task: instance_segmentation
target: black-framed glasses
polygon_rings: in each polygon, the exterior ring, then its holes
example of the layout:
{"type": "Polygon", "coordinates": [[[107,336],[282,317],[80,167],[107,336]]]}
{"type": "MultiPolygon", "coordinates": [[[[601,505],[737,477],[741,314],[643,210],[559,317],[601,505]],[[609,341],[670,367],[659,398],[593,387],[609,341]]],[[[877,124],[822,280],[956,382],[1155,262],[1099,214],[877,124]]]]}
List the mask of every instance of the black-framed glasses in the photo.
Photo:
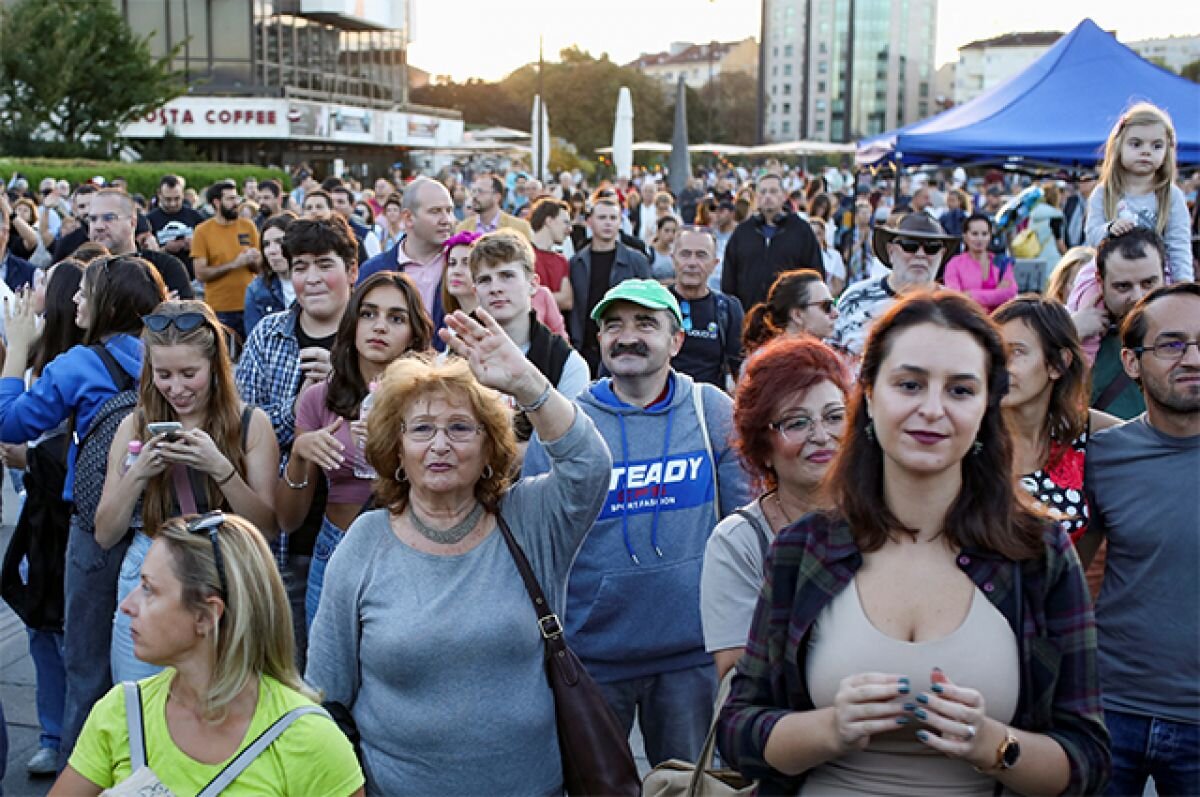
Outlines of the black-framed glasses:
{"type": "Polygon", "coordinates": [[[214,562],[221,588],[221,597],[228,603],[229,597],[229,592],[221,547],[219,541],[219,530],[226,520],[223,511],[215,510],[194,518],[188,522],[186,528],[189,533],[207,535],[211,543],[213,552],[214,562]]]}
{"type": "Polygon", "coordinates": [[[836,304],[835,300],[831,299],[827,299],[814,302],[810,302],[800,306],[804,308],[813,307],[819,307],[823,313],[827,315],[831,314],[836,304]]]}
{"type": "Polygon", "coordinates": [[[208,321],[202,312],[184,312],[176,314],[168,314],[156,313],[142,316],[142,320],[145,326],[153,332],[160,333],[173,325],[181,332],[186,333],[194,330],[208,321]]]}
{"type": "Polygon", "coordinates": [[[410,424],[401,424],[401,433],[406,435],[415,442],[428,442],[433,440],[439,430],[444,432],[447,439],[452,442],[459,443],[467,443],[483,430],[483,426],[465,421],[453,421],[444,426],[440,426],[431,422],[420,421],[410,424]]]}
{"type": "Polygon", "coordinates": [[[1159,359],[1172,362],[1180,360],[1185,356],[1188,348],[1195,345],[1200,352],[1200,338],[1189,340],[1178,338],[1171,338],[1158,341],[1150,346],[1141,346],[1133,347],[1132,350],[1139,356],[1148,351],[1159,359]]]}
{"type": "Polygon", "coordinates": [[[897,239],[895,242],[903,251],[909,254],[915,254],[919,249],[923,249],[925,254],[929,255],[933,255],[937,254],[943,250],[946,244],[940,241],[920,241],[909,239],[897,239]]]}
{"type": "Polygon", "coordinates": [[[682,319],[682,327],[685,332],[690,332],[693,328],[693,323],[691,313],[691,308],[690,301],[684,300],[679,303],[682,319]]]}

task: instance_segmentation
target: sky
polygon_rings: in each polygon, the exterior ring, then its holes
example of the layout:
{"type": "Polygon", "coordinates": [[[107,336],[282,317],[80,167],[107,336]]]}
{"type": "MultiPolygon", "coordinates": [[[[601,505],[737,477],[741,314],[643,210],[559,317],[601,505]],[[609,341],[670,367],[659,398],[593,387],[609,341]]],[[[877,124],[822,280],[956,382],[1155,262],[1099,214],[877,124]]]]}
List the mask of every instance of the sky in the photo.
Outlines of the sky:
{"type": "MultiPolygon", "coordinates": [[[[544,36],[546,60],[556,60],[559,50],[575,44],[597,56],[606,51],[612,60],[625,64],[643,53],[664,51],[672,41],[732,41],[759,35],[761,0],[408,0],[414,4],[413,39],[408,62],[435,75],[448,74],[458,81],[471,77],[495,80],[537,58],[539,33],[544,36]]],[[[1069,31],[1087,15],[1125,41],[1181,34],[1200,34],[1200,18],[1185,9],[1188,0],[969,0],[939,0],[936,65],[957,60],[957,47],[1007,32],[1041,30],[1069,31]]]]}

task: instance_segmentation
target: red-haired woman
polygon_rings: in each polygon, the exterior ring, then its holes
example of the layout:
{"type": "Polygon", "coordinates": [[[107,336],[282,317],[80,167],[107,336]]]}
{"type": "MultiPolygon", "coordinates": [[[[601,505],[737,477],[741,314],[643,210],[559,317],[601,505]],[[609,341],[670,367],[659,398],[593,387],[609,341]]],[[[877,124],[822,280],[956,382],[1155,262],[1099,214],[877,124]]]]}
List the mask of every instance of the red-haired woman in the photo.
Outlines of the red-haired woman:
{"type": "Polygon", "coordinates": [[[763,580],[767,549],[777,532],[809,512],[829,505],[821,484],[839,446],[845,421],[849,379],[836,352],[813,338],[784,338],[767,343],[747,366],[735,397],[734,417],[739,455],[764,495],[722,520],[708,540],[701,582],[701,609],[706,648],[713,654],[720,679],[741,656],[763,580]]]}
{"type": "Polygon", "coordinates": [[[1012,446],[1000,405],[1009,385],[1005,346],[998,330],[973,300],[955,292],[908,295],[874,323],[842,444],[828,482],[837,512],[812,513],[780,532],[771,549],[769,568],[744,655],[736,665],[730,696],[720,714],[718,742],[725,761],[759,783],[759,794],[942,795],[989,797],[1000,788],[1022,794],[1099,794],[1111,769],[1110,744],[1099,701],[1095,624],[1078,559],[1063,528],[1034,511],[1012,478],[1012,446]]]}

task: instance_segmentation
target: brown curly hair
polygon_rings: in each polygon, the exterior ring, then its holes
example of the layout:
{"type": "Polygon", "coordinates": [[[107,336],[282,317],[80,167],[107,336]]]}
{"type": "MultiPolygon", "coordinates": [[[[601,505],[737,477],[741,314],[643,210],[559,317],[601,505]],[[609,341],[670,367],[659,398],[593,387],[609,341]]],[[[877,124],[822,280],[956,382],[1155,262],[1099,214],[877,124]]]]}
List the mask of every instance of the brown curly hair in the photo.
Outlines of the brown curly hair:
{"type": "Polygon", "coordinates": [[[377,501],[398,515],[407,507],[411,485],[408,480],[398,481],[394,476],[402,463],[400,442],[406,412],[418,400],[439,393],[449,400],[466,404],[483,428],[484,461],[492,473],[480,477],[475,489],[476,498],[492,513],[498,511],[499,501],[511,484],[510,474],[517,456],[517,445],[512,426],[512,412],[498,393],[479,384],[465,360],[454,358],[442,361],[427,353],[411,353],[401,357],[388,366],[378,386],[369,419],[369,431],[365,451],[366,458],[377,473],[373,488],[377,501]]]}

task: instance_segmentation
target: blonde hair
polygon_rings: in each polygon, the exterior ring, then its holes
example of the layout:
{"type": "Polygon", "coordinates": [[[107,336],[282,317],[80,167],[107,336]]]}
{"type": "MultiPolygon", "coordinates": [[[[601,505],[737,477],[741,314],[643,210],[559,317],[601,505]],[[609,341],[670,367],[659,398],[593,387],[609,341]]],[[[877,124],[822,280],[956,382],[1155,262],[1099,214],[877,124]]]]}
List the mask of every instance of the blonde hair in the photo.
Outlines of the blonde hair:
{"type": "Polygon", "coordinates": [[[228,513],[216,531],[228,593],[221,595],[221,580],[216,567],[213,544],[208,534],[188,532],[187,523],[198,516],[170,519],[161,526],[157,539],[167,545],[173,572],[182,584],[182,602],[191,611],[212,611],[208,600],[215,596],[223,599],[224,609],[213,625],[213,673],[202,701],[205,718],[217,722],[226,716],[229,706],[254,676],[266,675],[317,703],[321,697],[304,683],[295,665],[291,611],[286,592],[270,550],[261,534],[248,520],[228,513]]]}
{"type": "Polygon", "coordinates": [[[1156,230],[1160,236],[1164,235],[1168,223],[1171,190],[1176,174],[1176,133],[1170,117],[1167,113],[1153,104],[1143,102],[1134,105],[1123,114],[1110,133],[1105,146],[1099,181],[1104,187],[1104,213],[1107,220],[1112,221],[1117,218],[1118,203],[1126,191],[1126,174],[1120,162],[1120,155],[1128,128],[1132,126],[1163,124],[1167,139],[1167,149],[1163,162],[1155,173],[1153,187],[1158,208],[1156,230]]]}
{"type": "Polygon", "coordinates": [[[1076,246],[1065,252],[1049,276],[1045,294],[1046,298],[1053,299],[1065,305],[1070,294],[1077,274],[1082,265],[1095,259],[1096,253],[1095,248],[1084,246],[1076,246]]]}
{"type": "MultiPolygon", "coordinates": [[[[166,346],[192,346],[209,363],[211,374],[210,390],[202,426],[241,477],[246,477],[246,460],[242,437],[242,414],[244,405],[235,382],[233,367],[224,338],[224,329],[207,303],[197,300],[163,301],[152,313],[177,317],[185,313],[200,313],[206,321],[188,332],[181,332],[173,323],[159,333],[144,327],[141,338],[145,349],[139,387],[136,439],[149,440],[148,423],[178,420],[178,414],[154,383],[153,350],[166,346]]],[[[171,471],[169,469],[147,481],[143,501],[144,532],[152,538],[164,520],[174,514],[171,471]]],[[[219,507],[224,501],[223,492],[211,474],[203,477],[208,507],[219,507]]]]}
{"type": "Polygon", "coordinates": [[[408,479],[398,480],[395,475],[403,464],[401,457],[404,415],[418,399],[440,395],[449,401],[466,404],[483,428],[485,471],[490,467],[490,475],[481,476],[475,487],[476,498],[490,511],[496,512],[501,497],[511,484],[510,473],[516,460],[517,448],[512,425],[512,413],[498,393],[481,385],[471,372],[467,362],[459,357],[441,361],[429,354],[409,353],[388,366],[377,389],[370,417],[368,438],[365,450],[366,458],[378,474],[374,484],[374,493],[380,503],[399,515],[408,506],[410,486],[408,479]]]}
{"type": "Polygon", "coordinates": [[[520,263],[531,282],[535,274],[535,254],[531,245],[524,236],[510,230],[496,230],[484,234],[475,241],[470,251],[469,260],[469,269],[474,278],[481,267],[496,267],[512,263],[520,263]]]}

